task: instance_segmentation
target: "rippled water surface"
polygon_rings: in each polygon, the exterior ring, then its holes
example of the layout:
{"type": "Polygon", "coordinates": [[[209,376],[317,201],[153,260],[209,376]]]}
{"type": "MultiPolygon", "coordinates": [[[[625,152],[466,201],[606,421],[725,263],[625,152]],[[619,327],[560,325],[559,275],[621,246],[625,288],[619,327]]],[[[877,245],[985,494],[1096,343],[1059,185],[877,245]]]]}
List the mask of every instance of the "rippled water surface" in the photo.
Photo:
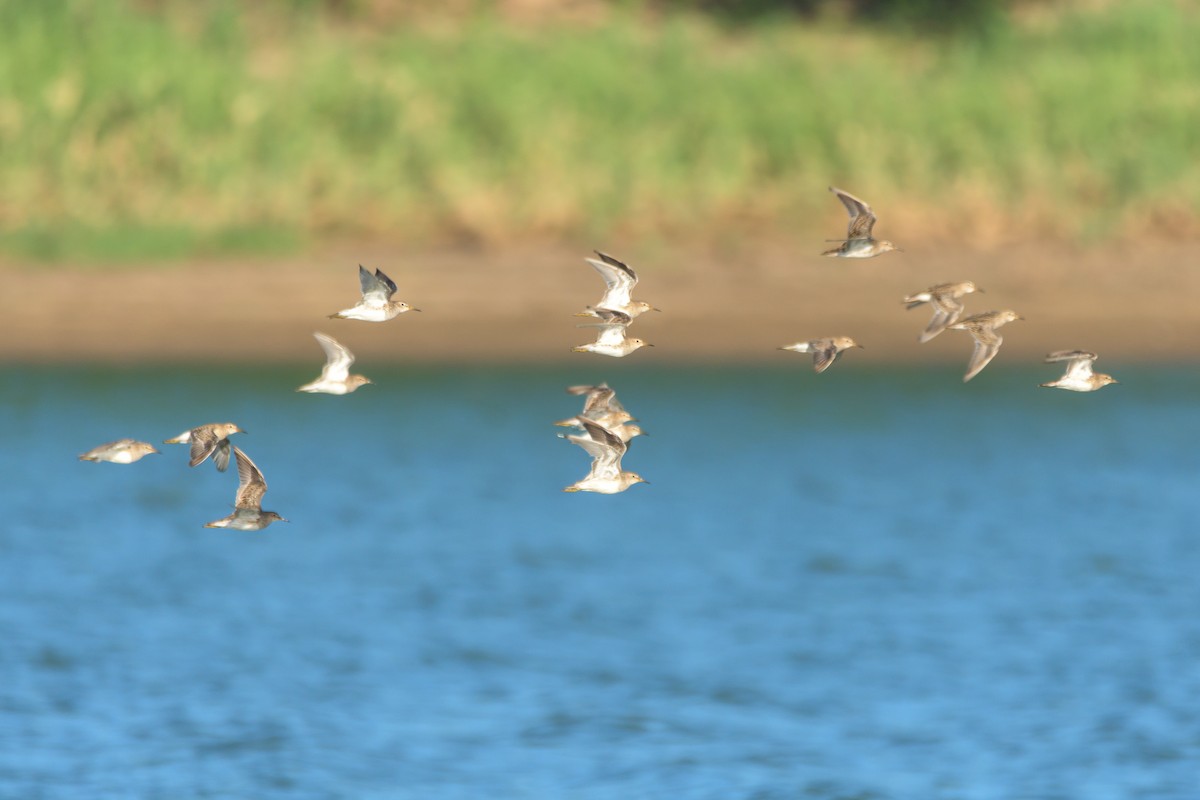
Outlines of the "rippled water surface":
{"type": "Polygon", "coordinates": [[[4,454],[0,461],[0,798],[708,798],[1117,799],[1200,798],[1200,430],[1194,374],[1112,368],[1124,383],[1090,396],[1037,389],[1052,374],[991,369],[964,387],[957,371],[873,371],[845,363],[818,377],[803,369],[654,371],[592,359],[580,368],[553,370],[370,370],[377,384],[345,398],[293,394],[309,369],[178,371],[7,368],[0,389],[4,454]],[[124,435],[158,442],[198,423],[231,419],[250,431],[238,439],[270,482],[265,505],[292,520],[255,535],[202,528],[230,511],[237,475],[187,466],[186,447],[170,446],[132,466],[81,463],[75,454],[124,435]],[[584,452],[556,438],[550,422],[578,412],[565,384],[608,380],[651,435],[635,441],[625,463],[652,481],[613,498],[560,492],[587,471],[584,452]]]}

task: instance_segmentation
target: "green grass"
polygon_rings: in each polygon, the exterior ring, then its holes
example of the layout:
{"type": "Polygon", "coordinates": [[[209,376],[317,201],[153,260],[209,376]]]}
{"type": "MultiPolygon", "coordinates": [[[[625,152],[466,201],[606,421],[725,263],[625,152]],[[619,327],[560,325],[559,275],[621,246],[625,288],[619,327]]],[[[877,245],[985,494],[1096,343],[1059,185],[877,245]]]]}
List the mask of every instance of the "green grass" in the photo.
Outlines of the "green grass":
{"type": "Polygon", "coordinates": [[[69,221],[55,225],[35,224],[0,233],[0,251],[22,260],[46,262],[101,263],[139,263],[195,257],[222,257],[236,255],[278,256],[294,253],[306,245],[302,233],[297,229],[273,228],[265,225],[209,229],[183,225],[140,225],[120,222],[101,227],[85,227],[69,221]]]}
{"type": "Polygon", "coordinates": [[[819,232],[828,237],[840,211],[824,188],[832,182],[871,199],[894,238],[949,236],[969,224],[989,238],[1190,235],[1200,198],[1200,15],[1172,2],[1112,3],[1105,11],[1047,13],[979,36],[921,38],[831,21],[781,20],[731,28],[694,14],[654,18],[616,11],[599,23],[521,26],[485,14],[456,24],[398,24],[382,30],[337,23],[293,2],[243,17],[232,3],[159,3],[152,13],[127,2],[0,1],[0,248],[24,257],[117,260],[250,250],[280,251],[323,239],[365,236],[408,242],[462,239],[697,237],[819,232]]]}

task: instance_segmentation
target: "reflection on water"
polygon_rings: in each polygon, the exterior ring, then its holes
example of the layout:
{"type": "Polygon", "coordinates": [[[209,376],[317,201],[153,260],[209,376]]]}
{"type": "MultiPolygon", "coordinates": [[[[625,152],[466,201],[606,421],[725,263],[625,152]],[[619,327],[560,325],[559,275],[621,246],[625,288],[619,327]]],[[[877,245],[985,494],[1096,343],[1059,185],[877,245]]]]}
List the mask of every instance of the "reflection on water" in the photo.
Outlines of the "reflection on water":
{"type": "Polygon", "coordinates": [[[1200,748],[1200,590],[1194,493],[1197,379],[1170,372],[1120,370],[1122,385],[1088,396],[1036,389],[1046,375],[993,369],[964,387],[957,371],[874,372],[843,365],[819,377],[801,369],[648,371],[593,361],[571,370],[371,370],[377,384],[345,398],[293,394],[309,370],[183,372],[9,369],[0,391],[4,525],[0,529],[0,797],[572,798],[1195,798],[1200,748]],[[188,466],[183,446],[128,466],[76,462],[75,454],[122,435],[159,442],[194,424],[229,419],[250,431],[239,439],[271,484],[265,505],[291,519],[257,535],[203,529],[231,505],[237,476],[188,466]],[[586,457],[548,424],[579,409],[563,386],[608,379],[651,435],[635,441],[625,463],[653,482],[615,497],[561,493],[586,470],[586,457]]]}

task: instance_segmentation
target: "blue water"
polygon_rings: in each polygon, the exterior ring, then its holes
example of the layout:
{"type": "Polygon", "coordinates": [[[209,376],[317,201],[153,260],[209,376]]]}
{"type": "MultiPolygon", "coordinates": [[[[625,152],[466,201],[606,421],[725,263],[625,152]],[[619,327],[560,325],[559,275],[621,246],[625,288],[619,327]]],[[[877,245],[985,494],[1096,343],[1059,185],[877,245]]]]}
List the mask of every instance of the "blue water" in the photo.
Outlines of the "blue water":
{"type": "Polygon", "coordinates": [[[649,370],[594,360],[570,370],[372,369],[376,384],[344,398],[293,394],[309,369],[179,371],[7,368],[0,386],[0,507],[0,798],[707,798],[1193,800],[1200,796],[1200,455],[1199,377],[1192,371],[1118,369],[1122,384],[1088,396],[1035,388],[1048,372],[991,369],[964,387],[956,369],[875,371],[846,364],[818,377],[805,370],[649,370]],[[271,484],[264,505],[290,519],[256,535],[202,528],[230,511],[237,476],[188,466],[183,446],[128,466],[77,462],[75,454],[122,435],[158,442],[196,424],[230,419],[250,431],[238,439],[271,484]],[[565,384],[608,380],[651,435],[635,441],[625,463],[652,482],[611,497],[560,492],[586,472],[586,454],[557,438],[549,422],[578,412],[565,384]]]}

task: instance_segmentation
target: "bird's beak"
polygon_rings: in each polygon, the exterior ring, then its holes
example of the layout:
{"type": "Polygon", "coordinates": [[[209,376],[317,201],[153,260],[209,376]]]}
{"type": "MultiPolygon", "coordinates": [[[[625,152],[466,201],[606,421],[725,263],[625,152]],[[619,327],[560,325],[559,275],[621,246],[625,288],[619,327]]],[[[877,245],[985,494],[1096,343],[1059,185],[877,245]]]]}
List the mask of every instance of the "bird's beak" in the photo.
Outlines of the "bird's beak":
{"type": "Polygon", "coordinates": [[[865,347],[863,345],[856,343],[855,346],[856,347],[860,349],[865,349],[865,347]]]}
{"type": "Polygon", "coordinates": [[[986,293],[985,289],[981,287],[976,287],[975,291],[981,293],[986,293]]]}
{"type": "Polygon", "coordinates": [[[419,312],[423,311],[421,309],[417,308],[410,308],[411,311],[419,312]]]}

